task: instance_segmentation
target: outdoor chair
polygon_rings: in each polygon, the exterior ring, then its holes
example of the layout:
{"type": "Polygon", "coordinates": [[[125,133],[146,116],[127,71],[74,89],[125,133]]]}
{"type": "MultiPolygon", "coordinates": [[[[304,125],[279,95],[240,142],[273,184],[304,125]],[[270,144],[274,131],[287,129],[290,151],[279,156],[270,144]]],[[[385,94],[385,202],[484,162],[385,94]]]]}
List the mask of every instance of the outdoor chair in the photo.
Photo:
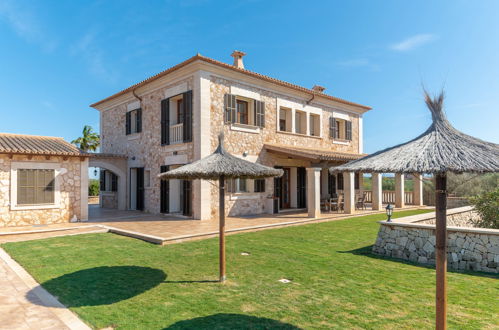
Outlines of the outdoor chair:
{"type": "Polygon", "coordinates": [[[365,210],[366,208],[366,202],[365,204],[366,196],[366,192],[363,192],[361,197],[358,198],[356,204],[356,209],[361,209],[365,210]]]}
{"type": "Polygon", "coordinates": [[[331,210],[334,210],[338,212],[344,208],[343,205],[343,196],[344,195],[340,194],[337,199],[331,199],[330,206],[331,210]]]}

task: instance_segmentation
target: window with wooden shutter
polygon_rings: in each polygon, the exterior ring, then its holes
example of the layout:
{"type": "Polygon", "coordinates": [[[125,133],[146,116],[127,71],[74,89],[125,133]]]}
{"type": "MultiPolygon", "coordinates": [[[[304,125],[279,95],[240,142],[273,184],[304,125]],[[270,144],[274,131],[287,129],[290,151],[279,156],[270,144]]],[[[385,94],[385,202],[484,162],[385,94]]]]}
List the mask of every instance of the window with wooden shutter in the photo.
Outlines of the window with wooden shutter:
{"type": "Polygon", "coordinates": [[[135,133],[140,133],[142,130],[142,109],[141,108],[134,110],[135,112],[135,133]]]}
{"type": "Polygon", "coordinates": [[[117,192],[118,188],[118,176],[116,174],[112,173],[111,174],[111,191],[113,192],[117,192]]]}
{"type": "Polygon", "coordinates": [[[170,100],[169,98],[161,101],[161,145],[169,145],[169,137],[170,117],[169,108],[170,100]]]}
{"type": "Polygon", "coordinates": [[[265,127],[265,103],[262,101],[254,100],[254,125],[262,128],[265,127]]]}
{"type": "Polygon", "coordinates": [[[225,123],[235,123],[236,119],[237,106],[236,101],[236,96],[231,94],[225,94],[224,97],[224,119],[225,123]]]}
{"type": "Polygon", "coordinates": [[[352,140],[352,122],[350,121],[346,121],[345,124],[345,139],[348,140],[352,140]]]}
{"type": "Polygon", "coordinates": [[[192,107],[192,91],[188,91],[183,94],[183,100],[182,104],[183,108],[183,142],[191,142],[192,140],[192,112],[193,114],[192,107]]]}
{"type": "Polygon", "coordinates": [[[131,113],[129,112],[126,113],[125,123],[126,135],[132,134],[131,133],[131,113]]]}
{"type": "Polygon", "coordinates": [[[49,204],[53,204],[55,199],[55,171],[48,169],[19,169],[17,172],[17,205],[30,205],[49,204]]]}
{"type": "Polygon", "coordinates": [[[337,139],[338,137],[337,120],[334,117],[330,117],[330,137],[334,139],[337,139]]]}
{"type": "Polygon", "coordinates": [[[344,180],[343,173],[338,173],[337,176],[337,189],[339,190],[343,190],[344,188],[344,180]]]}
{"type": "Polygon", "coordinates": [[[254,192],[265,192],[265,179],[255,179],[254,182],[254,192]]]}
{"type": "Polygon", "coordinates": [[[100,170],[100,185],[99,190],[102,191],[106,191],[106,171],[104,170],[100,170]]]}

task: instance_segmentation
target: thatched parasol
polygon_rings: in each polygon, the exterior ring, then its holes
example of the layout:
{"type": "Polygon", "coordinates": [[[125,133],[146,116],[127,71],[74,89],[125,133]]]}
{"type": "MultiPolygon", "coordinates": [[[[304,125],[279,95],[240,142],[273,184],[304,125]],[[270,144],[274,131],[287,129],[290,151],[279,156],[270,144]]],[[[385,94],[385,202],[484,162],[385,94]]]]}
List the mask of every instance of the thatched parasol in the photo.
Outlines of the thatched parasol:
{"type": "Polygon", "coordinates": [[[219,222],[220,258],[220,282],[226,280],[225,269],[225,179],[241,178],[256,179],[261,178],[282,176],[283,172],[281,169],[276,169],[247,161],[234,156],[225,151],[223,144],[223,133],[219,135],[219,145],[213,154],[194,162],[164,173],[159,174],[159,179],[192,179],[219,180],[219,222]]]}
{"type": "Polygon", "coordinates": [[[332,167],[329,171],[336,172],[405,173],[430,173],[435,175],[436,185],[436,320],[437,329],[446,329],[446,236],[446,172],[458,173],[469,172],[482,173],[499,171],[499,145],[478,139],[460,132],[453,127],[446,118],[443,109],[444,93],[432,98],[425,90],[425,101],[432,114],[433,123],[423,134],[408,142],[383,150],[362,158],[337,167],[332,167]]]}

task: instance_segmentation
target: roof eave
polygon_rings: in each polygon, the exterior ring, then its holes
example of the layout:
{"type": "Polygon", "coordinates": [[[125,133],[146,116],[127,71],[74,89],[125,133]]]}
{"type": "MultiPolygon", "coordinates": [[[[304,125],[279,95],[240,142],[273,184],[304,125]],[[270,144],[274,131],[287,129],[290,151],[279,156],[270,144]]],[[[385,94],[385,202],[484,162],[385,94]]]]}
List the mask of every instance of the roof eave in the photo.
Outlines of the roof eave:
{"type": "Polygon", "coordinates": [[[267,76],[243,69],[242,69],[198,54],[174,66],[148,78],[125,89],[106,98],[92,104],[89,106],[98,110],[99,110],[98,106],[106,102],[131,92],[147,84],[197,61],[201,61],[212,64],[238,72],[281,86],[304,92],[310,95],[323,98],[327,100],[338,102],[344,104],[358,108],[360,112],[364,113],[372,109],[371,107],[342,99],[323,93],[318,92],[310,89],[267,76]]]}

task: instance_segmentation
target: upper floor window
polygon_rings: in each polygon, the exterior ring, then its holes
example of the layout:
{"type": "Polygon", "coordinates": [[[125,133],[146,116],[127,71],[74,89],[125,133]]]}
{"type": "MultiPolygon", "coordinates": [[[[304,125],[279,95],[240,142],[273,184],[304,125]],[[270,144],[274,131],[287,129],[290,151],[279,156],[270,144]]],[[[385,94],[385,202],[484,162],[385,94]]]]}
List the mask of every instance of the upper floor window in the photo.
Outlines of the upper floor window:
{"type": "Polygon", "coordinates": [[[291,132],[292,128],[292,113],[291,109],[282,107],[279,110],[279,131],[291,132]]]}
{"type": "Polygon", "coordinates": [[[49,204],[53,204],[55,199],[55,171],[52,169],[17,169],[17,205],[30,205],[49,204]]]}
{"type": "Polygon", "coordinates": [[[232,94],[225,94],[224,99],[224,119],[225,123],[248,125],[258,127],[265,127],[265,107],[264,102],[261,101],[239,96],[232,94]]]}
{"type": "Polygon", "coordinates": [[[236,100],[237,108],[236,106],[237,114],[237,118],[236,123],[247,125],[251,124],[250,123],[249,118],[249,107],[248,102],[243,100],[238,99],[236,100]]]}
{"type": "Polygon", "coordinates": [[[295,133],[300,134],[307,134],[307,116],[306,112],[300,111],[295,111],[295,133]]]}
{"type": "Polygon", "coordinates": [[[129,110],[126,114],[126,133],[127,135],[135,133],[140,133],[142,130],[142,109],[139,109],[141,108],[130,111],[129,110]]]}
{"type": "Polygon", "coordinates": [[[320,136],[320,116],[315,114],[310,114],[309,123],[309,127],[310,135],[313,136],[320,136]]]}
{"type": "Polygon", "coordinates": [[[192,141],[192,91],[188,91],[166,99],[161,100],[161,145],[166,145],[190,142],[192,141]]]}
{"type": "Polygon", "coordinates": [[[330,137],[334,139],[351,141],[352,139],[352,123],[353,122],[342,119],[331,117],[330,120],[330,137]]]}

